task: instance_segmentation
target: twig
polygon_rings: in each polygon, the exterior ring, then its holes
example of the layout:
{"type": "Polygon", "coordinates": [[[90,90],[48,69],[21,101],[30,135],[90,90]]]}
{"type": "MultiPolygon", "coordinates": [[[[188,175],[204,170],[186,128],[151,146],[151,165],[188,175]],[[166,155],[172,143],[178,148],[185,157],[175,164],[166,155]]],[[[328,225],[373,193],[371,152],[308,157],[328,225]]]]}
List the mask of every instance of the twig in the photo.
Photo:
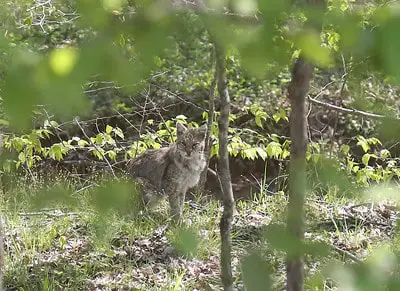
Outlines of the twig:
{"type": "MultiPolygon", "coordinates": [[[[129,125],[137,131],[139,132],[139,136],[140,134],[140,130],[135,126],[122,114],[117,110],[115,108],[114,110],[118,115],[119,116],[125,120],[129,125]]],[[[145,104],[146,106],[146,103],[145,104]]]]}
{"type": "Polygon", "coordinates": [[[357,263],[361,263],[362,262],[359,258],[348,251],[342,249],[333,245],[330,246],[335,250],[335,251],[344,256],[351,259],[352,260],[357,263]]]}
{"type": "MultiPolygon", "coordinates": [[[[214,103],[215,96],[215,92],[217,80],[217,73],[216,70],[210,87],[209,95],[209,99],[208,118],[207,123],[206,142],[207,142],[206,147],[206,151],[208,155],[211,148],[211,142],[210,138],[212,125],[214,120],[215,106],[215,101],[214,103]]],[[[208,159],[209,161],[209,156],[208,159]]]]}
{"type": "MultiPolygon", "coordinates": [[[[95,122],[99,120],[111,119],[112,118],[124,116],[126,117],[140,115],[143,113],[139,112],[135,112],[133,113],[127,113],[121,114],[121,113],[113,115],[99,117],[91,119],[81,121],[81,123],[88,124],[86,123],[91,123],[95,122]]],[[[75,120],[71,120],[62,123],[57,126],[60,128],[70,124],[75,123],[75,120]]],[[[148,113],[152,111],[157,111],[159,114],[159,109],[157,108],[148,108],[147,110],[146,108],[146,113],[148,113]]],[[[173,103],[163,107],[163,109],[164,109],[175,106],[178,103],[173,103]]],[[[139,104],[136,105],[140,106],[139,104]]]]}
{"type": "MultiPolygon", "coordinates": [[[[138,130],[139,139],[142,132],[143,125],[146,114],[146,109],[149,97],[149,91],[151,90],[148,90],[148,91],[145,98],[145,102],[143,108],[142,116],[141,121],[139,127],[139,132],[138,130]]],[[[134,158],[137,156],[137,152],[139,147],[139,143],[136,143],[135,155],[134,158]]]]}
{"type": "Polygon", "coordinates": [[[349,208],[350,210],[354,210],[355,208],[362,207],[368,207],[366,206],[372,207],[373,203],[371,202],[364,202],[366,203],[362,203],[350,206],[349,208]]]}
{"type": "MultiPolygon", "coordinates": [[[[161,110],[156,109],[156,111],[158,114],[158,115],[164,124],[165,126],[166,124],[166,122],[160,111],[161,110]]],[[[172,143],[173,140],[173,134],[169,128],[170,127],[166,126],[166,130],[167,130],[171,140],[172,143]]],[[[151,104],[155,107],[153,108],[157,108],[157,104],[152,100],[150,100],[151,104]]]]}
{"type": "Polygon", "coordinates": [[[169,94],[180,100],[180,101],[189,105],[193,107],[202,111],[206,111],[206,109],[194,103],[183,98],[177,94],[170,91],[156,84],[151,84],[154,86],[163,91],[164,91],[169,94]]]}
{"type": "Polygon", "coordinates": [[[97,184],[91,184],[86,186],[85,186],[79,189],[74,192],[75,194],[90,188],[97,186],[100,186],[97,184]]]}
{"type": "Polygon", "coordinates": [[[346,66],[346,64],[343,54],[341,54],[342,62],[344,71],[344,75],[342,77],[343,82],[341,86],[340,92],[340,96],[343,96],[343,94],[345,87],[347,83],[348,76],[348,72],[346,66]]]}
{"type": "MultiPolygon", "coordinates": [[[[225,17],[232,21],[237,23],[241,23],[249,25],[259,25],[262,23],[258,17],[257,14],[253,15],[245,15],[228,11],[227,12],[217,11],[205,5],[205,1],[201,0],[188,1],[188,0],[179,0],[174,2],[175,8],[180,9],[178,8],[185,9],[192,11],[199,15],[213,15],[221,17],[225,17]]],[[[225,9],[228,7],[224,7],[225,9]]]]}
{"type": "Polygon", "coordinates": [[[338,111],[350,114],[358,115],[359,116],[366,117],[374,119],[391,119],[400,121],[400,119],[383,115],[367,112],[351,108],[346,108],[338,106],[321,101],[320,101],[309,96],[308,95],[308,100],[311,102],[327,108],[333,109],[338,111]]]}
{"type": "Polygon", "coordinates": [[[35,9],[46,5],[51,3],[51,0],[46,1],[41,3],[39,3],[33,6],[28,8],[26,11],[28,12],[35,9]]]}
{"type": "Polygon", "coordinates": [[[215,105],[215,92],[217,81],[217,71],[215,70],[213,79],[209,90],[209,94],[208,98],[209,104],[208,112],[207,129],[206,133],[205,142],[204,154],[206,157],[206,165],[205,169],[201,172],[200,180],[198,184],[197,189],[199,192],[204,191],[205,185],[207,178],[207,170],[209,166],[210,162],[210,156],[212,145],[212,141],[210,137],[211,135],[211,130],[214,119],[215,105]]]}
{"type": "MultiPolygon", "coordinates": [[[[89,94],[90,93],[96,93],[100,91],[111,89],[118,90],[131,87],[134,87],[146,81],[149,81],[163,75],[167,73],[169,71],[165,71],[163,72],[157,73],[144,80],[142,80],[134,84],[118,86],[115,85],[111,86],[102,87],[94,89],[88,89],[83,91],[83,93],[89,94]]],[[[112,82],[107,82],[113,84],[114,82],[110,81],[112,82]]],[[[95,83],[96,82],[91,82],[91,84],[95,83]]]]}
{"type": "MultiPolygon", "coordinates": [[[[272,184],[273,183],[282,178],[288,178],[289,175],[287,174],[281,174],[283,175],[278,175],[272,179],[270,181],[267,185],[267,188],[269,188],[272,184]]],[[[271,193],[275,195],[276,193],[277,192],[273,193],[271,193]]],[[[269,192],[271,192],[270,190],[269,192]]]]}
{"type": "Polygon", "coordinates": [[[49,210],[52,211],[54,212],[52,213],[47,210],[35,212],[20,212],[19,215],[23,217],[36,216],[47,215],[45,216],[52,217],[71,216],[79,216],[79,213],[75,212],[63,212],[60,210],[57,209],[53,210],[49,210]]]}

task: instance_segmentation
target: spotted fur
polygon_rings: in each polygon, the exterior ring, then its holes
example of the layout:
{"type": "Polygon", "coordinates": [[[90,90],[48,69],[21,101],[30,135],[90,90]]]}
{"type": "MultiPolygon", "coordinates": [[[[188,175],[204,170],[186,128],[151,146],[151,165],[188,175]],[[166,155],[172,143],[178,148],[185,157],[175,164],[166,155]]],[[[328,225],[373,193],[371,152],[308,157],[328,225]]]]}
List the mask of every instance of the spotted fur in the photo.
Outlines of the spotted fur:
{"type": "Polygon", "coordinates": [[[139,182],[143,187],[143,197],[146,203],[152,202],[161,196],[167,195],[169,200],[171,215],[176,219],[181,219],[182,215],[184,201],[187,190],[197,185],[199,181],[201,173],[206,165],[204,152],[205,138],[207,128],[205,124],[199,128],[186,128],[182,123],[177,123],[177,141],[169,146],[157,150],[153,149],[145,152],[129,162],[128,167],[130,173],[134,178],[139,178],[139,182]]]}

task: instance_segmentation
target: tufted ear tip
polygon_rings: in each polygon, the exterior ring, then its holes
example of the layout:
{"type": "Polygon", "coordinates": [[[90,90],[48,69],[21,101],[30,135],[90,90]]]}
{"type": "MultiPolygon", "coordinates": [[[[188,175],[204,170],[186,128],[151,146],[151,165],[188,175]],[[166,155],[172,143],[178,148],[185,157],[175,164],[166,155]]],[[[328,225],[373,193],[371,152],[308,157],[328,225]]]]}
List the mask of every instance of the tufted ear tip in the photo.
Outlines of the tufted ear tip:
{"type": "Polygon", "coordinates": [[[176,124],[177,133],[180,134],[184,133],[187,129],[182,123],[178,122],[176,124]]]}

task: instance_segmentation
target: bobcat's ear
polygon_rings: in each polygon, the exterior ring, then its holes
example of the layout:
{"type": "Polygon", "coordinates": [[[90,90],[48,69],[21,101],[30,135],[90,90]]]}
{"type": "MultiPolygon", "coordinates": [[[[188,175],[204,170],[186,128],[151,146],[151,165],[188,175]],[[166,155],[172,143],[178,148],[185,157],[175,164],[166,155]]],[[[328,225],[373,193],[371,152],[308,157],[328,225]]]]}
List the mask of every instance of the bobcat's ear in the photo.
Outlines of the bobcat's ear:
{"type": "Polygon", "coordinates": [[[177,135],[181,135],[185,132],[186,132],[187,129],[182,123],[178,122],[176,123],[177,135]]]}
{"type": "Polygon", "coordinates": [[[208,129],[207,124],[203,124],[202,126],[198,128],[199,134],[200,135],[201,135],[203,139],[206,137],[207,129],[207,127],[208,129]]]}

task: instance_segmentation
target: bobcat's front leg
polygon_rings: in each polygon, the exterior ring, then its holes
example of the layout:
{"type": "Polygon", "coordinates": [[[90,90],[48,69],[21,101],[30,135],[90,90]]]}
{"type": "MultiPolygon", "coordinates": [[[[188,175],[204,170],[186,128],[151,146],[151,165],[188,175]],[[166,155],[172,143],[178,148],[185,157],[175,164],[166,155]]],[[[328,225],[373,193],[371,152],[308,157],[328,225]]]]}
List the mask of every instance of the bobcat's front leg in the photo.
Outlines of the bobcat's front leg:
{"type": "Polygon", "coordinates": [[[170,213],[172,217],[175,222],[178,222],[182,220],[183,212],[183,207],[185,195],[185,192],[180,189],[175,189],[172,191],[168,192],[168,195],[170,207],[170,213]]]}

